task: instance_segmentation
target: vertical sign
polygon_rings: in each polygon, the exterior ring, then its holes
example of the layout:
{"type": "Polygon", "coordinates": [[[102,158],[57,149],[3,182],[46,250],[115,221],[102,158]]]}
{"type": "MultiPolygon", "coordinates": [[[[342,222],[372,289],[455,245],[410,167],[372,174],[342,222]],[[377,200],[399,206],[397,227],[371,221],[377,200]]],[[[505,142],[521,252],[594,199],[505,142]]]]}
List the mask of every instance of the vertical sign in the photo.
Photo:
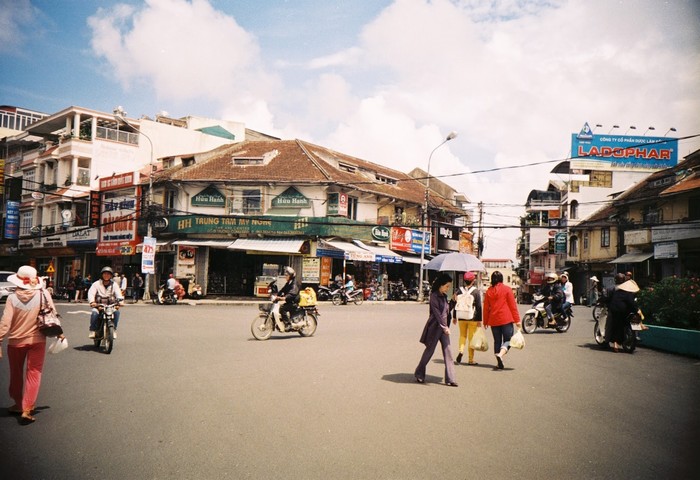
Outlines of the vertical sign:
{"type": "Polygon", "coordinates": [[[101,211],[100,192],[98,191],[90,191],[90,205],[89,222],[89,226],[93,228],[99,228],[100,224],[101,211]]]}
{"type": "Polygon", "coordinates": [[[4,237],[7,239],[19,239],[19,207],[20,203],[16,201],[6,201],[6,213],[4,233],[4,237]]]}
{"type": "Polygon", "coordinates": [[[143,243],[142,254],[142,264],[141,269],[143,274],[155,274],[155,265],[156,241],[156,237],[144,237],[143,243]]]}

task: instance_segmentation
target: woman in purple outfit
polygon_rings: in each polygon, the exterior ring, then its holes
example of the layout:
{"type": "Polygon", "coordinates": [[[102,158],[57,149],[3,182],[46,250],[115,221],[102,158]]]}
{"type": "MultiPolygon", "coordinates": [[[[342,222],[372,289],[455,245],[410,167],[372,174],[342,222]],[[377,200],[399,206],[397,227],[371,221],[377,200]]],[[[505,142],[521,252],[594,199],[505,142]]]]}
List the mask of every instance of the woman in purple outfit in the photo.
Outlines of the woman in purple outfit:
{"type": "Polygon", "coordinates": [[[426,367],[433,355],[438,343],[442,346],[445,368],[445,385],[458,387],[455,378],[454,363],[451,352],[449,334],[450,334],[448,312],[449,314],[449,303],[446,293],[452,283],[452,279],[449,275],[442,273],[437,278],[432,285],[430,297],[430,311],[428,320],[419,341],[425,345],[425,350],[415,371],[416,382],[425,383],[426,367]]]}

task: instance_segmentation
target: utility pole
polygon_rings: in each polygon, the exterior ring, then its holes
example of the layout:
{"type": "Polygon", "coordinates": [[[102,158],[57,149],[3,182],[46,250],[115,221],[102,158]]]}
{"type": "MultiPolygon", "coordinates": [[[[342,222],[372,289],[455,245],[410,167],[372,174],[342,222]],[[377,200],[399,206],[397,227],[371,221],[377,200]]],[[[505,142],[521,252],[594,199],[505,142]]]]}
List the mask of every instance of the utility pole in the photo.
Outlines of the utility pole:
{"type": "Polygon", "coordinates": [[[479,231],[477,243],[477,255],[476,255],[479,259],[482,257],[484,245],[484,238],[483,215],[483,202],[480,201],[478,204],[479,212],[479,221],[478,219],[479,227],[479,231]]]}

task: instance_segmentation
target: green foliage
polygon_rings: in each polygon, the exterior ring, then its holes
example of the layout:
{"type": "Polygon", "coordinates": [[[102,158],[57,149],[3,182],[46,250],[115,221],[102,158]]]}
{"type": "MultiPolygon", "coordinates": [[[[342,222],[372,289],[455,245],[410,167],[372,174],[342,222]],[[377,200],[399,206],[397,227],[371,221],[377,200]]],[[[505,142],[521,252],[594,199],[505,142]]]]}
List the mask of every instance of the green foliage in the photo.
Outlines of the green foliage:
{"type": "Polygon", "coordinates": [[[690,278],[679,278],[674,276],[665,278],[647,289],[640,291],[637,297],[638,303],[645,316],[646,324],[693,330],[700,330],[700,279],[694,277],[690,278]]]}

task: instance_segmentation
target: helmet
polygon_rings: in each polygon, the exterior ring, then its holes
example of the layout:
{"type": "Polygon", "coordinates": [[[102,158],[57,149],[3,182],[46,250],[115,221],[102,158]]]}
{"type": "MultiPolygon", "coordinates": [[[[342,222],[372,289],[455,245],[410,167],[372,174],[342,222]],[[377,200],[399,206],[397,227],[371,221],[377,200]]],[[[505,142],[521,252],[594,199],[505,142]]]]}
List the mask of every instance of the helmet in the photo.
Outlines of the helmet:
{"type": "Polygon", "coordinates": [[[286,275],[293,276],[291,277],[295,276],[295,270],[291,267],[288,266],[284,268],[284,274],[286,275]]]}
{"type": "Polygon", "coordinates": [[[559,278],[557,274],[553,272],[551,272],[547,274],[545,278],[546,278],[547,283],[551,284],[557,282],[559,278]]]}
{"type": "Polygon", "coordinates": [[[114,275],[114,273],[112,268],[108,266],[104,266],[106,267],[103,267],[100,273],[109,272],[113,277],[114,275]]]}

